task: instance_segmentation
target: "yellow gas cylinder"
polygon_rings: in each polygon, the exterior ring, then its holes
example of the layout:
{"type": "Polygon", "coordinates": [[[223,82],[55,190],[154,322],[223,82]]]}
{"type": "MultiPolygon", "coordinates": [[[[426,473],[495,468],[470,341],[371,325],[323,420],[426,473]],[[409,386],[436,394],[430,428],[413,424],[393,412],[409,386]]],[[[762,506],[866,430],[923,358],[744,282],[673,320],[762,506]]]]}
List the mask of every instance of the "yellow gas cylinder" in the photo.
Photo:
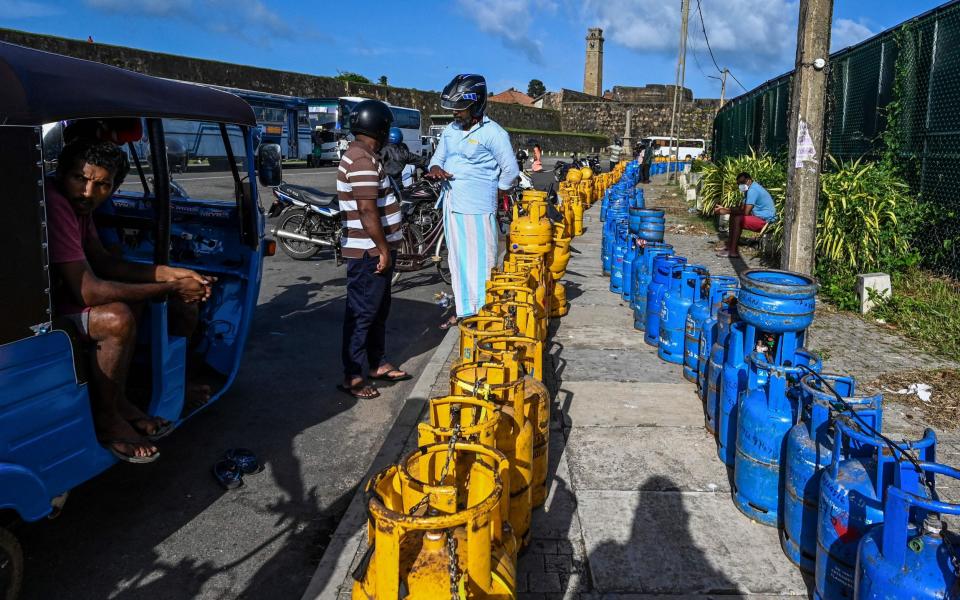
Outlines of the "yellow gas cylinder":
{"type": "Polygon", "coordinates": [[[586,166],[580,168],[581,180],[589,180],[593,178],[594,174],[591,168],[586,166]]]}
{"type": "Polygon", "coordinates": [[[542,379],[543,375],[542,366],[543,343],[532,338],[518,336],[489,337],[480,342],[477,348],[479,359],[502,363],[516,377],[523,377],[526,397],[526,416],[534,426],[533,459],[533,481],[531,495],[531,500],[534,507],[541,506],[545,503],[548,491],[547,483],[549,438],[550,434],[550,394],[542,379]],[[539,374],[539,379],[533,374],[539,374]]]}
{"type": "Polygon", "coordinates": [[[528,286],[504,283],[489,285],[486,287],[485,304],[489,304],[507,301],[513,301],[536,304],[541,313],[546,314],[547,308],[543,302],[544,297],[542,295],[538,298],[536,292],[528,286]]]}
{"type": "MultiPolygon", "coordinates": [[[[494,268],[491,272],[486,284],[486,290],[490,290],[491,287],[503,285],[516,285],[523,286],[531,290],[535,297],[537,304],[546,311],[546,291],[532,275],[529,270],[518,272],[506,272],[502,271],[498,268],[494,268]]],[[[488,298],[485,302],[490,302],[488,298]]]]}
{"type": "Polygon", "coordinates": [[[572,234],[574,216],[573,205],[581,200],[578,192],[572,192],[562,197],[562,202],[561,204],[565,227],[568,234],[572,234]]]}
{"type": "Polygon", "coordinates": [[[411,600],[433,600],[437,598],[486,598],[506,600],[515,598],[516,576],[516,541],[510,526],[504,522],[509,513],[510,465],[508,457],[496,449],[477,443],[435,444],[419,448],[405,456],[399,464],[388,467],[372,477],[366,487],[368,514],[368,552],[357,571],[352,596],[356,600],[398,599],[411,600]]]}
{"type": "Polygon", "coordinates": [[[503,269],[508,272],[512,272],[529,273],[536,283],[542,288],[545,295],[545,306],[549,306],[550,302],[550,297],[548,284],[551,279],[546,264],[547,255],[519,254],[508,254],[504,260],[503,269]]]}
{"type": "MultiPolygon", "coordinates": [[[[554,285],[553,293],[554,301],[552,306],[551,317],[557,318],[565,316],[569,311],[569,305],[566,298],[566,292],[565,287],[561,282],[557,281],[554,285]]],[[[484,339],[496,339],[493,335],[489,338],[485,337],[484,339]]]]}
{"type": "Polygon", "coordinates": [[[509,249],[510,253],[543,254],[549,253],[552,242],[552,231],[551,222],[546,217],[546,204],[541,202],[532,202],[527,205],[528,210],[522,218],[519,213],[519,207],[514,204],[513,213],[513,218],[510,225],[509,236],[509,249]]]}
{"type": "Polygon", "coordinates": [[[567,171],[565,178],[566,182],[575,184],[581,181],[582,177],[582,174],[579,169],[571,168],[567,171]]]}
{"type": "Polygon", "coordinates": [[[480,310],[479,315],[488,315],[512,318],[518,335],[523,335],[545,341],[549,323],[547,313],[542,312],[535,303],[516,300],[499,300],[483,305],[480,310]]]}
{"type": "Polygon", "coordinates": [[[553,248],[548,261],[548,267],[554,281],[563,277],[570,259],[570,247],[571,239],[558,222],[555,227],[554,243],[553,248]]]}
{"type": "Polygon", "coordinates": [[[583,235],[583,224],[584,204],[578,197],[576,202],[572,205],[573,225],[573,236],[579,236],[583,235]]]}
{"type": "Polygon", "coordinates": [[[578,187],[578,193],[591,204],[595,201],[594,192],[593,180],[585,180],[580,183],[578,187]]]}
{"type": "Polygon", "coordinates": [[[538,202],[546,203],[548,196],[547,192],[543,191],[529,189],[522,192],[520,200],[522,206],[526,209],[529,205],[538,202]]]}
{"type": "Polygon", "coordinates": [[[496,448],[496,436],[502,411],[495,403],[471,396],[455,395],[430,398],[428,410],[428,421],[418,423],[418,447],[439,443],[447,443],[455,435],[458,441],[476,443],[496,448]]]}
{"type": "Polygon", "coordinates": [[[513,316],[508,314],[486,315],[478,314],[464,319],[459,323],[460,339],[460,360],[466,362],[474,361],[474,350],[478,341],[484,337],[495,335],[516,335],[517,331],[513,316]]]}
{"type": "Polygon", "coordinates": [[[496,448],[506,455],[510,462],[510,489],[509,522],[522,548],[528,544],[530,537],[532,465],[533,457],[533,425],[527,418],[524,404],[526,400],[525,383],[522,378],[515,378],[505,366],[499,363],[484,361],[456,364],[450,369],[451,389],[452,394],[470,395],[494,402],[503,410],[497,436],[496,448]]]}

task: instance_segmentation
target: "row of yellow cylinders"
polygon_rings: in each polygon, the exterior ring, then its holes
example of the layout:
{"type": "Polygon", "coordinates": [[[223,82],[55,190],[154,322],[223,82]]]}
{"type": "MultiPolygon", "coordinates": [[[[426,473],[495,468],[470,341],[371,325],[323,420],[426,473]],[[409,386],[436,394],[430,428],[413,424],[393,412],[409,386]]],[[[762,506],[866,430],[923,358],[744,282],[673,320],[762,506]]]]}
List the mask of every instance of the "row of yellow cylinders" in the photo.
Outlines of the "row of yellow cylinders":
{"type": "MultiPolygon", "coordinates": [[[[520,202],[513,207],[513,217],[509,231],[508,254],[505,263],[505,269],[513,262],[523,263],[541,256],[545,269],[540,282],[545,290],[547,298],[545,309],[546,314],[551,317],[562,317],[569,311],[565,287],[559,281],[565,274],[570,255],[570,242],[574,234],[573,211],[569,211],[569,220],[566,213],[562,213],[563,219],[553,222],[547,217],[548,203],[546,192],[528,190],[523,192],[520,202]]],[[[580,209],[582,229],[582,204],[580,209]]]]}
{"type": "Polygon", "coordinates": [[[543,351],[551,299],[545,282],[553,280],[548,264],[549,253],[508,255],[502,268],[494,269],[487,284],[486,302],[478,314],[461,322],[460,360],[452,367],[450,395],[430,400],[428,421],[418,426],[418,448],[368,482],[368,552],[355,573],[354,598],[426,599],[443,598],[515,598],[516,560],[519,549],[529,542],[532,508],[546,502],[550,407],[550,396],[543,382],[543,351]]]}
{"type": "MultiPolygon", "coordinates": [[[[372,478],[366,488],[368,499],[368,550],[355,572],[354,599],[516,598],[516,554],[529,542],[532,510],[546,501],[551,396],[543,381],[543,358],[550,316],[567,309],[561,279],[568,263],[571,232],[566,221],[551,223],[546,217],[546,195],[526,193],[516,209],[510,235],[510,251],[501,267],[493,270],[487,283],[485,303],[478,314],[460,323],[460,356],[450,372],[450,395],[430,399],[427,421],[418,425],[418,448],[372,478]]],[[[615,181],[616,172],[595,178],[600,191],[615,181]]]]}

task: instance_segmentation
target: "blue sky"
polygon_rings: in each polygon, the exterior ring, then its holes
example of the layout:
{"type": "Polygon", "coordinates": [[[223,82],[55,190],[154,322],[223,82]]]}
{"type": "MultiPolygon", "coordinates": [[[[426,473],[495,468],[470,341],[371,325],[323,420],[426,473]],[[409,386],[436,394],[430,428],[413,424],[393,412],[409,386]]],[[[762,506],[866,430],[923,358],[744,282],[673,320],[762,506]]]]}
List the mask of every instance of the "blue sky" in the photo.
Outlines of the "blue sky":
{"type": "MultiPolygon", "coordinates": [[[[335,1],[331,0],[0,0],[0,26],[99,42],[321,75],[334,75],[339,71],[356,71],[374,80],[384,74],[392,85],[439,90],[456,72],[484,73],[495,92],[512,86],[525,90],[530,78],[543,79],[548,89],[581,89],[586,28],[602,25],[605,37],[604,87],[674,82],[681,0],[448,0],[443,2],[406,0],[335,1]]],[[[790,69],[794,59],[798,0],[700,0],[707,34],[720,67],[728,67],[747,89],[790,69]]],[[[835,0],[834,48],[845,47],[942,3],[932,0],[835,0]]],[[[720,84],[704,74],[717,75],[705,46],[696,0],[691,0],[692,9],[689,42],[695,56],[688,59],[687,82],[697,97],[718,97],[720,84]]],[[[730,96],[743,92],[731,82],[730,96]]]]}

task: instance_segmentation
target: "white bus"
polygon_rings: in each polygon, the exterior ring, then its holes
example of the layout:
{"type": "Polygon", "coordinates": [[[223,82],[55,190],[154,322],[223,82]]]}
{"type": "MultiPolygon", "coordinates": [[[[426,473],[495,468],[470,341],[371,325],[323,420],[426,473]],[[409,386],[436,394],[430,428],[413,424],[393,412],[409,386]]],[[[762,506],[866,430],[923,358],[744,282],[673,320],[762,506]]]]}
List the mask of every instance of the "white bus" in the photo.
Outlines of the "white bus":
{"type": "MultiPolygon", "coordinates": [[[[314,164],[339,161],[338,141],[342,138],[352,139],[349,129],[349,113],[356,104],[367,99],[360,97],[341,97],[337,98],[312,98],[306,100],[310,124],[314,140],[314,164]]],[[[412,153],[421,154],[422,150],[421,129],[421,112],[416,109],[389,105],[394,118],[393,125],[401,130],[404,142],[412,153]]]]}
{"type": "Polygon", "coordinates": [[[666,157],[673,155],[679,157],[680,160],[686,160],[698,158],[705,153],[706,143],[705,139],[678,139],[665,136],[651,136],[642,139],[642,143],[646,144],[648,148],[652,145],[655,156],[666,157]]]}

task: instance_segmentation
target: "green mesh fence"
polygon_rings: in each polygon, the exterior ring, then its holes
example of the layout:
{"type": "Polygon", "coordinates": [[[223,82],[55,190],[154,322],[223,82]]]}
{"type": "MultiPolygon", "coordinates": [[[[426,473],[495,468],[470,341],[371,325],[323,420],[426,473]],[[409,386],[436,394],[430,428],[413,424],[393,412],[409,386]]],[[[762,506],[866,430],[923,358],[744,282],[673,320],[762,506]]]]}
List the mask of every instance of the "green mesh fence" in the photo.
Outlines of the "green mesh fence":
{"type": "MultiPolygon", "coordinates": [[[[878,159],[888,151],[899,163],[924,213],[923,225],[914,242],[927,266],[960,278],[960,72],[960,0],[956,0],[906,22],[860,44],[831,55],[827,97],[827,152],[839,159],[878,159]]],[[[716,160],[755,151],[786,155],[788,144],[788,115],[792,73],[788,73],[736,98],[722,108],[714,123],[714,155],[716,160]]]]}

